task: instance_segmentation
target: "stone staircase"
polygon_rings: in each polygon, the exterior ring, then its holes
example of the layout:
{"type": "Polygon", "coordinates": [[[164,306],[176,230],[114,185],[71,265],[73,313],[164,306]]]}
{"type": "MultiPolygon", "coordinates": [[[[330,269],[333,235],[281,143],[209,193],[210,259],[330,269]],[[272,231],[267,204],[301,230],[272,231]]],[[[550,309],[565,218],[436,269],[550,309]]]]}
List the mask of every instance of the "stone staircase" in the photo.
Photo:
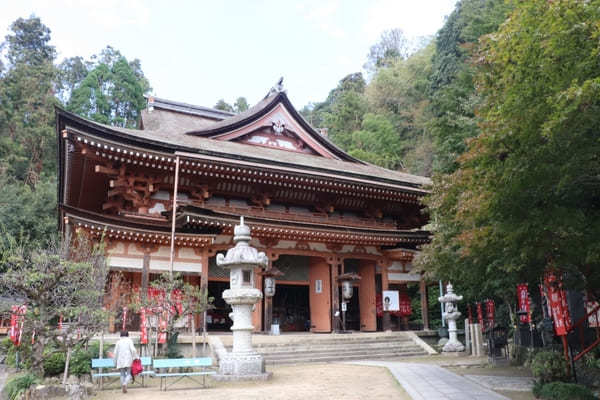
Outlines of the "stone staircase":
{"type": "MultiPolygon", "coordinates": [[[[282,364],[332,362],[356,360],[394,358],[398,357],[423,356],[430,354],[416,338],[404,332],[382,333],[366,333],[357,332],[348,334],[312,334],[296,335],[264,336],[255,335],[253,341],[254,349],[263,355],[267,365],[282,364]]],[[[231,350],[230,346],[226,346],[227,350],[231,350]]]]}

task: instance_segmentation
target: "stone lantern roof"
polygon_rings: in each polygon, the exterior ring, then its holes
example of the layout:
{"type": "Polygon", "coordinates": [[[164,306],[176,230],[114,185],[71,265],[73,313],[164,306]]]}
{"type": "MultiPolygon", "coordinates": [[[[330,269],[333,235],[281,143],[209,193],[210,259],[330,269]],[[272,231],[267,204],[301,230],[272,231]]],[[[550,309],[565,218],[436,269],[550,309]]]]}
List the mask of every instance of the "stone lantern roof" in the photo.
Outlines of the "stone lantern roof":
{"type": "Polygon", "coordinates": [[[240,225],[236,225],[234,229],[234,237],[233,239],[236,245],[228,250],[225,256],[221,253],[217,254],[216,261],[217,265],[223,268],[253,268],[257,266],[266,267],[268,266],[268,259],[264,252],[258,252],[257,249],[249,245],[249,241],[251,240],[250,232],[250,228],[244,224],[244,219],[243,215],[240,219],[240,225]]]}

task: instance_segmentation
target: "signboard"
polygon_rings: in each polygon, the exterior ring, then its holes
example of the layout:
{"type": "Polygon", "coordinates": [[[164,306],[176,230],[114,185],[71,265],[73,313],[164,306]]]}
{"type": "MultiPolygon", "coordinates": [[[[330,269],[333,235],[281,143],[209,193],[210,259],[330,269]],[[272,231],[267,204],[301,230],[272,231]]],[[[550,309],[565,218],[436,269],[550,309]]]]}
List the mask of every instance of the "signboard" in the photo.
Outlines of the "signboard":
{"type": "Polygon", "coordinates": [[[530,302],[528,290],[528,284],[518,284],[517,287],[518,304],[518,308],[521,313],[520,318],[521,323],[526,324],[531,322],[530,317],[531,319],[530,310],[530,302]]]}
{"type": "Polygon", "coordinates": [[[318,279],[316,280],[315,281],[315,293],[319,294],[322,293],[322,280],[318,279]]]}
{"type": "Polygon", "coordinates": [[[388,290],[383,292],[382,296],[383,298],[383,311],[400,311],[399,291],[392,291],[388,290]]]}

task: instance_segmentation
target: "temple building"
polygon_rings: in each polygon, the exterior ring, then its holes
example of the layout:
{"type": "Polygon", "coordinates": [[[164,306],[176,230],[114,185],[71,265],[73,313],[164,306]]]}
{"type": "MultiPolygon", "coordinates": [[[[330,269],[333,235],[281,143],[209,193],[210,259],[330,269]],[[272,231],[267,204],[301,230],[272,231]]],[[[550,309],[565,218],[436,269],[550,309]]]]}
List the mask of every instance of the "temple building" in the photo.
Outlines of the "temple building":
{"type": "MultiPolygon", "coordinates": [[[[251,229],[252,245],[267,254],[271,268],[282,272],[276,279],[275,296],[263,298],[252,313],[256,331],[268,330],[275,319],[282,330],[329,332],[337,330],[342,301],[341,276],[361,276],[352,283],[353,296],[347,303],[346,322],[348,330],[375,331],[398,326],[386,311],[378,313],[377,302],[383,290],[419,286],[424,329],[428,329],[426,283],[412,269],[412,260],[420,245],[429,241],[429,233],[421,229],[428,222],[420,199],[427,194],[428,178],[380,168],[354,158],[329,141],[326,131],[313,128],[292,105],[281,86],[275,86],[258,104],[239,114],[151,97],[142,113],[139,129],[128,129],[100,124],[60,109],[56,118],[59,149],[59,192],[60,226],[63,233],[83,231],[95,238],[104,237],[111,271],[121,271],[133,286],[146,290],[150,281],[171,267],[171,234],[174,226],[173,270],[182,274],[187,282],[207,287],[216,304],[206,319],[209,329],[226,330],[231,323],[221,292],[229,286],[228,272],[216,266],[215,256],[232,246],[233,228],[242,215],[251,229]]],[[[263,289],[266,271],[256,271],[258,289],[263,289]]],[[[131,320],[130,329],[137,330],[136,321],[131,320]]]]}

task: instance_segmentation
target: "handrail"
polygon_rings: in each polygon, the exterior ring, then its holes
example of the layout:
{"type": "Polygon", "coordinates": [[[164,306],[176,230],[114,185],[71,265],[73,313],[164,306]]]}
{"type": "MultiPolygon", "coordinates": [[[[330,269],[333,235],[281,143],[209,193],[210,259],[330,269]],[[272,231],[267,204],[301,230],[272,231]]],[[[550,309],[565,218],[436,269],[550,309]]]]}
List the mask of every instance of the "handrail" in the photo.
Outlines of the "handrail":
{"type": "Polygon", "coordinates": [[[577,327],[583,324],[589,317],[591,315],[597,312],[600,308],[600,303],[598,303],[595,308],[590,311],[583,316],[574,323],[567,331],[567,333],[569,333],[575,329],[575,327],[577,327]]]}

